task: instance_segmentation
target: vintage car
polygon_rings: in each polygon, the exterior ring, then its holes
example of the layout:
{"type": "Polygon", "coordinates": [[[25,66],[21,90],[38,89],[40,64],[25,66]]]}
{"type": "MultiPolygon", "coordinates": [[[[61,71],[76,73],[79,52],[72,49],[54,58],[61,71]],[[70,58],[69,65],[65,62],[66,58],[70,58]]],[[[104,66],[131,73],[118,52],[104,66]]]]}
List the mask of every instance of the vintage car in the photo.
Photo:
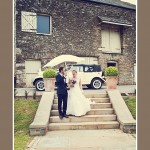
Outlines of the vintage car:
{"type": "MultiPolygon", "coordinates": [[[[103,86],[102,85],[105,81],[105,77],[103,76],[103,72],[100,66],[101,65],[89,64],[74,64],[72,65],[68,65],[66,66],[67,74],[67,78],[68,80],[71,75],[72,71],[72,70],[76,70],[77,71],[79,76],[80,76],[82,83],[82,85],[86,85],[88,88],[99,89],[103,86]]],[[[38,73],[38,76],[34,79],[33,84],[39,92],[40,91],[44,91],[44,84],[43,77],[43,73],[42,71],[38,73]]]]}

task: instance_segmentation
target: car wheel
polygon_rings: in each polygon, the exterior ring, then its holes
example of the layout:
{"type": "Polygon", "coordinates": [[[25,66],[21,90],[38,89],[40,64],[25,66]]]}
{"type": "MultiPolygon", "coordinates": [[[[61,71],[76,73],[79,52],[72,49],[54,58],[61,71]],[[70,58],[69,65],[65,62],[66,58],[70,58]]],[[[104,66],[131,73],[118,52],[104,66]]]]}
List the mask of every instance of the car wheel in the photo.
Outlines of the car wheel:
{"type": "Polygon", "coordinates": [[[102,87],[102,83],[101,79],[96,78],[94,79],[93,79],[91,83],[91,87],[94,89],[100,89],[102,87]]]}
{"type": "Polygon", "coordinates": [[[44,85],[44,81],[42,80],[38,80],[37,82],[36,80],[35,86],[38,91],[44,91],[45,89],[44,85]]]}

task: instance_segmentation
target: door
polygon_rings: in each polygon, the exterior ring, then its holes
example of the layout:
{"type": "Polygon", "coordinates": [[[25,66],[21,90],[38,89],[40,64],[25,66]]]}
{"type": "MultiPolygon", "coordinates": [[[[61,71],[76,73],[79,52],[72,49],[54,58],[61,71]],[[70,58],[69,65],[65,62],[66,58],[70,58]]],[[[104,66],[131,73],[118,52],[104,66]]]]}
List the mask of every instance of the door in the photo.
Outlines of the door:
{"type": "Polygon", "coordinates": [[[92,66],[88,65],[86,66],[84,66],[84,84],[90,84],[92,79],[98,74],[94,71],[94,66],[90,65],[92,66]]]}
{"type": "Polygon", "coordinates": [[[108,61],[107,63],[107,67],[113,66],[118,68],[118,65],[116,61],[108,61]]]}
{"type": "Polygon", "coordinates": [[[26,87],[33,87],[33,86],[32,82],[38,74],[39,69],[41,69],[41,61],[37,60],[26,60],[25,63],[25,68],[26,82],[26,87]]]}

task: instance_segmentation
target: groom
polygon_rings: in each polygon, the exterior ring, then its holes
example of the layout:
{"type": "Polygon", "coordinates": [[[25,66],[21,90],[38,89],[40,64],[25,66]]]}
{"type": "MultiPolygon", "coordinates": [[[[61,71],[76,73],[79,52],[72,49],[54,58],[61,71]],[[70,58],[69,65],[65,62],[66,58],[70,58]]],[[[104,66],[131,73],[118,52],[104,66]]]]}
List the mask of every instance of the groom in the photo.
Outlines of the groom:
{"type": "Polygon", "coordinates": [[[58,104],[59,118],[62,119],[64,118],[62,117],[64,117],[68,118],[67,114],[66,116],[67,102],[68,93],[67,90],[67,85],[65,75],[66,74],[65,69],[64,67],[60,67],[59,70],[59,72],[56,77],[57,92],[58,98],[58,104]],[[63,112],[61,108],[62,106],[62,102],[63,104],[63,112]]]}

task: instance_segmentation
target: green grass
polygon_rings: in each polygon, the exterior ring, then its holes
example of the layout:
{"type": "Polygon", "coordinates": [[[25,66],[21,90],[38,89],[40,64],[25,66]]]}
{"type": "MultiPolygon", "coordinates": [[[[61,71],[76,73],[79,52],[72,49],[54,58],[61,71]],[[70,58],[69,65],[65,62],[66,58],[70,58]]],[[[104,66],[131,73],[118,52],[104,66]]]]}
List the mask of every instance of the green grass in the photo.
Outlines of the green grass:
{"type": "Polygon", "coordinates": [[[123,99],[125,100],[125,101],[134,119],[136,119],[136,97],[134,96],[129,96],[123,99]]]}
{"type": "Polygon", "coordinates": [[[35,100],[15,100],[14,105],[14,150],[25,150],[27,144],[34,138],[29,136],[29,126],[32,122],[34,118],[39,102],[35,100]]]}

